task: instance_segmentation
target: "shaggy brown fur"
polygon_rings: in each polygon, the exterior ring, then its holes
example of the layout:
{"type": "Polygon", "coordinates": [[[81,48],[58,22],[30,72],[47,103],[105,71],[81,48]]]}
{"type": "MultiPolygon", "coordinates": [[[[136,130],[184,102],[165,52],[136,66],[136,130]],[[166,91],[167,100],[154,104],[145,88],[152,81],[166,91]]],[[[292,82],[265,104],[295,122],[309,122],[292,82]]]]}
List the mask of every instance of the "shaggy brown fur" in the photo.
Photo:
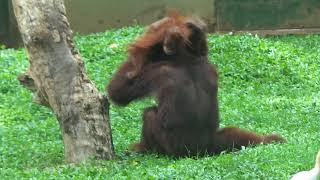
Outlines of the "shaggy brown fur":
{"type": "Polygon", "coordinates": [[[285,142],[283,138],[277,135],[269,135],[265,136],[250,132],[234,127],[219,129],[219,115],[217,94],[218,90],[218,75],[215,69],[209,62],[207,57],[208,51],[205,29],[205,25],[200,19],[185,17],[175,14],[158,21],[151,25],[148,30],[129,47],[129,58],[119,69],[115,74],[107,88],[110,97],[113,102],[119,105],[126,105],[132,101],[138,99],[151,95],[155,95],[157,102],[157,106],[146,108],[143,115],[143,124],[141,141],[133,146],[135,149],[141,151],[153,151],[178,157],[189,155],[193,155],[207,153],[219,153],[226,150],[240,149],[243,146],[253,145],[263,143],[271,143],[272,141],[285,142]]]}

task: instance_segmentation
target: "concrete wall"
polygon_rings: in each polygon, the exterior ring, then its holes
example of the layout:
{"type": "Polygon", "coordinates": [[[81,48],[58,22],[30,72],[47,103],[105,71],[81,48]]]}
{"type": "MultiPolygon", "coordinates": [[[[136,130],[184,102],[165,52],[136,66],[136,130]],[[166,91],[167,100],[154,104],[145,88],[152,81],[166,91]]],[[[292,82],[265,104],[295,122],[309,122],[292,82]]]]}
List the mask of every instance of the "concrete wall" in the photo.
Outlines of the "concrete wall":
{"type": "MultiPolygon", "coordinates": [[[[226,32],[233,31],[237,32],[248,31],[255,33],[265,34],[308,33],[320,32],[320,0],[65,0],[65,4],[67,9],[67,15],[73,30],[82,34],[104,31],[111,28],[116,28],[138,24],[144,25],[149,24],[163,17],[168,9],[176,9],[187,15],[194,14],[199,16],[206,21],[211,32],[226,32]]],[[[4,43],[10,47],[21,43],[16,25],[10,4],[11,0],[0,0],[0,43],[4,43]]]]}
{"type": "Polygon", "coordinates": [[[168,9],[175,8],[187,14],[196,14],[204,18],[211,26],[215,23],[214,16],[214,0],[89,0],[65,0],[66,8],[67,6],[68,17],[71,23],[72,28],[77,32],[86,33],[92,32],[105,31],[106,29],[115,28],[131,25],[136,23],[144,25],[149,24],[163,17],[168,9]]]}
{"type": "Polygon", "coordinates": [[[7,46],[8,47],[17,47],[22,45],[22,41],[17,26],[12,7],[11,0],[0,0],[0,44],[3,44],[7,46]]]}
{"type": "Polygon", "coordinates": [[[293,32],[289,29],[301,29],[301,32],[320,32],[320,0],[90,0],[65,0],[69,18],[73,29],[78,32],[82,33],[97,32],[112,28],[117,28],[134,24],[139,24],[144,25],[149,24],[163,17],[168,9],[176,9],[187,15],[190,14],[195,14],[203,18],[208,24],[209,30],[221,32],[236,31],[256,31],[275,33],[269,30],[283,29],[288,29],[287,32],[293,32]]]}
{"type": "Polygon", "coordinates": [[[8,27],[7,27],[9,23],[8,6],[8,2],[6,1],[0,0],[0,39],[4,39],[4,38],[8,33],[8,27]]]}
{"type": "Polygon", "coordinates": [[[320,0],[240,0],[219,0],[216,2],[217,16],[217,29],[223,31],[228,31],[235,30],[233,31],[246,30],[259,30],[282,29],[295,29],[316,28],[320,28],[320,0]]]}

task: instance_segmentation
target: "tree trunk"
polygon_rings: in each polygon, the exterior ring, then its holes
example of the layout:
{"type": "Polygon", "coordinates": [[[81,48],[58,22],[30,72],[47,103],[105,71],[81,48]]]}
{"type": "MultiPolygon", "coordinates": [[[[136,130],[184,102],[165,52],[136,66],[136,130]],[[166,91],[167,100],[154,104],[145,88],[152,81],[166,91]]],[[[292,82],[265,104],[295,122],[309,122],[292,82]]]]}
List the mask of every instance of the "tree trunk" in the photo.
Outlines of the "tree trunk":
{"type": "Polygon", "coordinates": [[[72,41],[72,35],[66,15],[63,0],[13,0],[14,11],[23,40],[26,49],[28,53],[30,66],[28,72],[18,77],[21,83],[34,93],[34,99],[36,102],[49,107],[54,111],[59,122],[63,137],[65,154],[66,160],[70,162],[79,162],[92,156],[104,159],[110,159],[114,157],[114,151],[112,143],[111,129],[109,122],[109,104],[105,96],[103,96],[85,74],[84,65],[79,53],[75,48],[72,41]]]}

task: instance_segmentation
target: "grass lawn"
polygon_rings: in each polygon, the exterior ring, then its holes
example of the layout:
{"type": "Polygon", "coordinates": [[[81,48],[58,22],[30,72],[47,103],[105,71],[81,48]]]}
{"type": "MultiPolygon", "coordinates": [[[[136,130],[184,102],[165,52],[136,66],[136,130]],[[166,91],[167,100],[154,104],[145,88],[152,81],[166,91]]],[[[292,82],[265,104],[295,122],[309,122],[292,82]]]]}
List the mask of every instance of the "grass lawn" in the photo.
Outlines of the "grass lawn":
{"type": "MultiPolygon", "coordinates": [[[[63,153],[63,145],[57,120],[52,112],[48,109],[33,103],[31,93],[18,84],[16,77],[19,73],[27,70],[28,64],[26,53],[23,49],[18,50],[6,49],[0,49],[0,179],[126,179],[195,179],[287,179],[292,174],[298,171],[310,169],[314,166],[314,159],[320,145],[320,35],[294,36],[288,36],[265,38],[249,35],[209,35],[210,60],[216,65],[220,74],[220,83],[219,95],[221,118],[221,127],[234,125],[261,133],[277,132],[287,138],[288,144],[275,144],[259,146],[255,148],[249,148],[233,153],[207,157],[175,159],[154,154],[145,155],[127,152],[128,145],[140,139],[141,119],[141,113],[143,108],[155,102],[149,98],[139,102],[135,102],[124,108],[112,106],[110,111],[113,137],[117,159],[110,161],[96,161],[92,160],[76,165],[67,164],[64,160],[63,153]]],[[[126,56],[125,48],[143,29],[139,27],[131,27],[85,36],[76,36],[75,41],[85,61],[87,72],[102,92],[113,73],[126,56]]]]}

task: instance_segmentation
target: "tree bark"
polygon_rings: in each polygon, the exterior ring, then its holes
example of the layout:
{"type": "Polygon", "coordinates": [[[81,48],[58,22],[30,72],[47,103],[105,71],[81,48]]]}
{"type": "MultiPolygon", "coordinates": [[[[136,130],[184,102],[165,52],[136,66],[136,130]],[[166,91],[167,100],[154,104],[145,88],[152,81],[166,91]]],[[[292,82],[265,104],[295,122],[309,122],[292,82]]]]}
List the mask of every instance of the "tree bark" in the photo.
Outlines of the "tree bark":
{"type": "Polygon", "coordinates": [[[13,7],[23,41],[28,54],[30,66],[28,72],[19,76],[18,79],[26,88],[32,91],[36,102],[49,107],[53,110],[59,122],[63,137],[65,157],[68,162],[79,162],[92,156],[104,159],[110,159],[114,157],[111,130],[109,122],[109,104],[107,98],[98,91],[94,84],[90,81],[85,72],[84,65],[79,53],[75,48],[72,41],[72,33],[67,19],[63,0],[13,0],[13,7]]]}

